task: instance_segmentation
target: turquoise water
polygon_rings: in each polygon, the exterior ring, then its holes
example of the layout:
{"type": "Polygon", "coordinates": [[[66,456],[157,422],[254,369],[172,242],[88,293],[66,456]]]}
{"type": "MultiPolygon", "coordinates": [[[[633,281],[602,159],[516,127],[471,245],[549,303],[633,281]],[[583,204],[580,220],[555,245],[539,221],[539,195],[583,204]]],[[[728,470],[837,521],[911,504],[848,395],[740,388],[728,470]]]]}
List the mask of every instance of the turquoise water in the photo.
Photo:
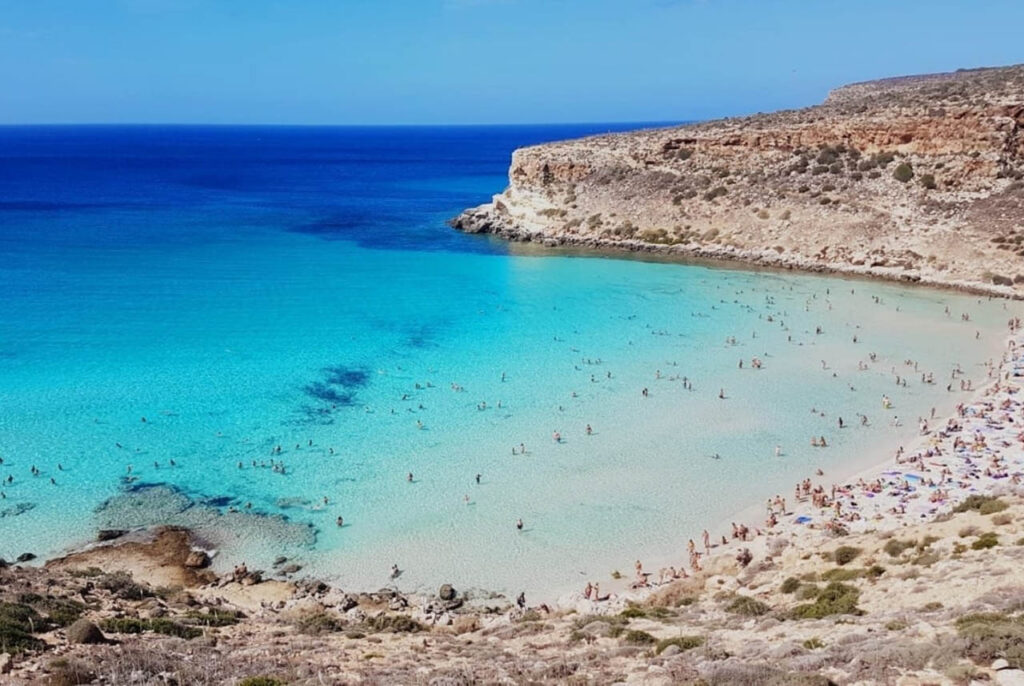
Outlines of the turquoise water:
{"type": "Polygon", "coordinates": [[[91,540],[99,527],[185,522],[211,541],[221,569],[239,560],[265,570],[279,553],[294,557],[309,571],[354,589],[384,586],[393,562],[405,570],[396,583],[406,591],[438,585],[552,593],[630,566],[632,559],[682,554],[687,539],[746,506],[782,492],[819,466],[832,476],[872,464],[915,435],[917,416],[947,411],[967,394],[945,390],[951,368],[958,362],[978,385],[1003,344],[1004,325],[1017,306],[962,295],[867,282],[624,260],[518,254],[507,245],[451,232],[442,219],[502,188],[501,172],[514,145],[572,133],[560,129],[276,131],[208,132],[7,130],[8,153],[0,228],[0,478],[14,475],[0,502],[0,556],[51,555],[91,540]],[[929,386],[903,362],[909,358],[937,377],[929,386]],[[826,435],[830,448],[811,448],[811,435],[826,435]],[[882,413],[881,394],[892,397],[896,409],[882,413]],[[906,388],[895,385],[892,368],[909,379],[906,388]]]}

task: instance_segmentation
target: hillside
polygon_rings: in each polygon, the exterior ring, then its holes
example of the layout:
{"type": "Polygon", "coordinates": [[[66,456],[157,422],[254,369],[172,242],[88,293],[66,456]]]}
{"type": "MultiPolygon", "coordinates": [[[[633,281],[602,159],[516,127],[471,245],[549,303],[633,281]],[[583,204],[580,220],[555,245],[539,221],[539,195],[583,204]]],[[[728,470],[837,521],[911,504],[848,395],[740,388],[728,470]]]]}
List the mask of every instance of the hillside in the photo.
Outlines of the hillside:
{"type": "Polygon", "coordinates": [[[717,258],[808,270],[856,273],[1019,296],[1024,292],[1024,115],[1024,65],[856,83],[833,91],[821,105],[804,109],[545,144],[514,151],[507,189],[488,203],[452,219],[452,226],[470,233],[491,233],[514,241],[663,252],[686,257],[717,258]]]}

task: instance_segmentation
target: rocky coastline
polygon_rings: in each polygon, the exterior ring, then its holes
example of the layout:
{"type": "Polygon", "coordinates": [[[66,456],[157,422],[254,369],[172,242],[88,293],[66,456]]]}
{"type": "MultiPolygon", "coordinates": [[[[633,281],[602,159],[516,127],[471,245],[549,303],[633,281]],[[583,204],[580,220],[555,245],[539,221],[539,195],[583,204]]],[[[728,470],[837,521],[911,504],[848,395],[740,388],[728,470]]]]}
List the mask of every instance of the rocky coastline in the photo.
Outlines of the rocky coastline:
{"type": "MultiPolygon", "coordinates": [[[[552,607],[443,585],[430,595],[407,595],[393,588],[354,593],[305,577],[293,559],[278,558],[271,569],[214,573],[206,545],[186,527],[99,530],[95,544],[37,567],[28,553],[13,564],[0,560],[0,684],[228,684],[235,686],[339,684],[747,684],[760,685],[1024,683],[1024,447],[1024,405],[1019,380],[1024,374],[1024,339],[1015,323],[1006,354],[985,388],[945,423],[927,428],[905,459],[828,490],[820,483],[769,514],[780,518],[755,537],[702,543],[688,573],[637,572],[637,580],[609,579],[600,599],[579,593],[552,607]]],[[[882,278],[1016,298],[1024,297],[1024,184],[1024,66],[851,85],[832,94],[820,108],[549,145],[516,151],[506,192],[452,221],[458,230],[550,247],[615,250],[882,278]]]]}
{"type": "Polygon", "coordinates": [[[236,567],[230,574],[214,575],[203,542],[183,527],[99,531],[95,545],[37,567],[0,563],[0,684],[228,684],[239,686],[336,683],[341,684],[768,684],[1019,684],[1024,678],[1024,585],[1024,452],[1021,448],[1024,402],[1019,381],[1024,375],[1024,338],[1015,321],[1005,356],[987,386],[945,423],[924,430],[920,444],[868,473],[827,490],[807,484],[790,504],[771,508],[779,520],[754,536],[703,542],[698,564],[671,578],[638,569],[637,583],[609,581],[605,595],[575,594],[555,607],[441,586],[435,595],[408,595],[391,588],[355,594],[294,574],[300,570],[283,557],[268,571],[236,567]]]}
{"type": "Polygon", "coordinates": [[[545,246],[655,253],[681,259],[729,261],[768,267],[873,277],[1014,298],[1024,297],[1024,65],[901,78],[847,86],[832,92],[824,104],[805,109],[538,145],[513,152],[508,188],[484,205],[467,210],[449,222],[457,230],[545,246]]]}

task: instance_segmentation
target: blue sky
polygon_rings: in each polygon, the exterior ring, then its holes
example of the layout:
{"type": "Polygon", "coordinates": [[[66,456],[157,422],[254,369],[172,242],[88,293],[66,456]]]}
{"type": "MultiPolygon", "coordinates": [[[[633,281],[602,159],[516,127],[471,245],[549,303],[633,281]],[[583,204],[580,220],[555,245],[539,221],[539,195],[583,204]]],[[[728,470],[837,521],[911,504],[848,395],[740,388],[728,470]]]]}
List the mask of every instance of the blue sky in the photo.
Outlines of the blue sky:
{"type": "Polygon", "coordinates": [[[836,85],[885,76],[1024,62],[1024,0],[909,1],[865,0],[451,0],[0,0],[0,123],[64,122],[361,124],[661,121],[699,119],[814,104],[836,85]]]}

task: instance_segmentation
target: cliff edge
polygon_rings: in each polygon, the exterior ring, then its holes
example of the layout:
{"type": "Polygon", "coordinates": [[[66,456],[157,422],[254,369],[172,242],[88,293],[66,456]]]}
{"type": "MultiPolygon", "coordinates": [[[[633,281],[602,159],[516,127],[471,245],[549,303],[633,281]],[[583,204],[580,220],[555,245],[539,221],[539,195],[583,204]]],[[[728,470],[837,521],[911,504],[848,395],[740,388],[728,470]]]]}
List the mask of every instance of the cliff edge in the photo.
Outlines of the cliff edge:
{"type": "Polygon", "coordinates": [[[666,252],[686,257],[726,259],[805,270],[863,274],[1024,298],[1024,75],[1024,65],[889,79],[849,85],[833,90],[823,104],[809,108],[531,146],[513,152],[508,188],[487,204],[465,211],[450,222],[458,230],[544,244],[666,252]]]}

